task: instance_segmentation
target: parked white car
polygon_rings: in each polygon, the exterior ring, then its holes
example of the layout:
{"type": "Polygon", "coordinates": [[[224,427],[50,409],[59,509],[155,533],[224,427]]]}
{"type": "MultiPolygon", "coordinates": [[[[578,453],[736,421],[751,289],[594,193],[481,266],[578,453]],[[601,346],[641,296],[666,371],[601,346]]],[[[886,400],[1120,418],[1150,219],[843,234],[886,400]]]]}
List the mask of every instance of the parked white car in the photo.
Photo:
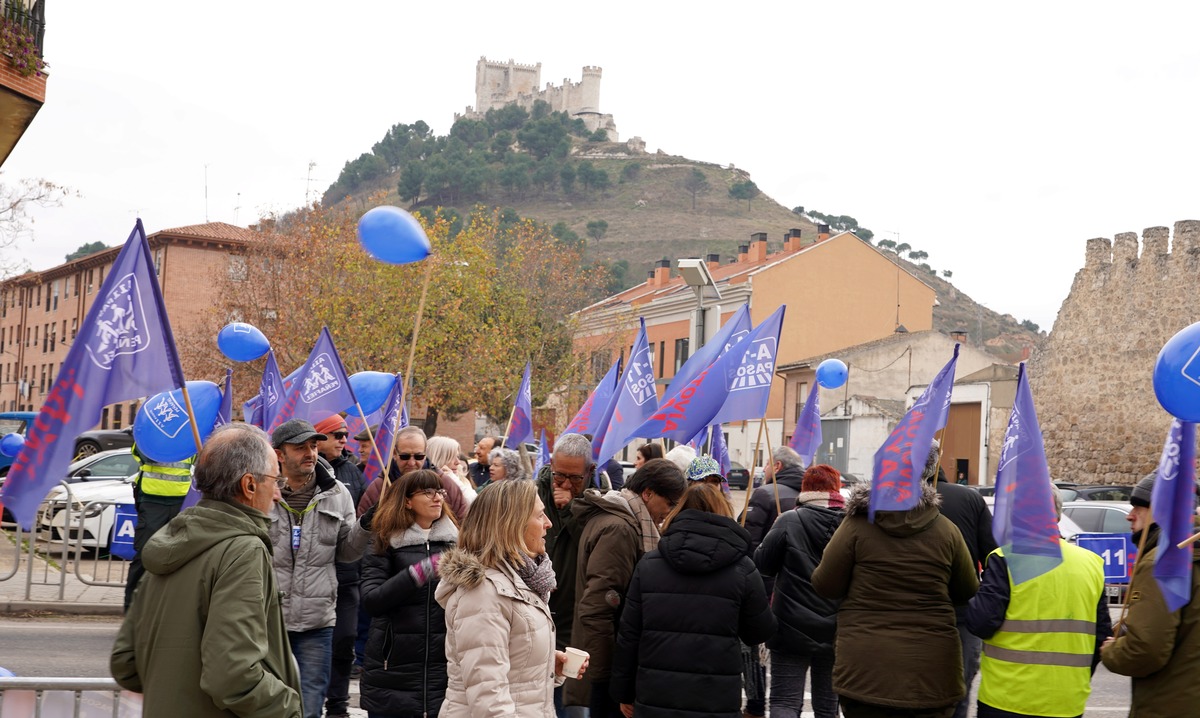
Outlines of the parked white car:
{"type": "Polygon", "coordinates": [[[132,457],[129,448],[97,453],[72,464],[68,471],[67,487],[60,484],[51,490],[42,503],[36,522],[42,536],[53,541],[63,541],[65,536],[68,545],[74,546],[77,542],[84,548],[107,548],[110,542],[117,504],[133,505],[133,482],[138,474],[137,461],[132,457]],[[82,535],[79,529],[82,515],[82,535]]]}

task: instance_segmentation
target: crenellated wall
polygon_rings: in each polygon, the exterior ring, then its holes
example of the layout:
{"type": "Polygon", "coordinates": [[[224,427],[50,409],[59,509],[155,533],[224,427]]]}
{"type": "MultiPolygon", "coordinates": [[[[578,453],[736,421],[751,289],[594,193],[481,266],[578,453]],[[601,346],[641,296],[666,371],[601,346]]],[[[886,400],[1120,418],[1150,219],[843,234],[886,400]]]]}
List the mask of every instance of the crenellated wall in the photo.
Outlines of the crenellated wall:
{"type": "Polygon", "coordinates": [[[1085,266],[1078,271],[1048,339],[1030,361],[1029,374],[1052,477],[1057,481],[1102,484],[1133,484],[1157,465],[1171,418],[1156,401],[1152,384],[1152,373],[1158,353],[1167,340],[1181,329],[1200,320],[1200,220],[1177,221],[1173,233],[1166,227],[1145,228],[1140,241],[1136,233],[1117,234],[1113,239],[1097,238],[1086,241],[1085,266]]]}

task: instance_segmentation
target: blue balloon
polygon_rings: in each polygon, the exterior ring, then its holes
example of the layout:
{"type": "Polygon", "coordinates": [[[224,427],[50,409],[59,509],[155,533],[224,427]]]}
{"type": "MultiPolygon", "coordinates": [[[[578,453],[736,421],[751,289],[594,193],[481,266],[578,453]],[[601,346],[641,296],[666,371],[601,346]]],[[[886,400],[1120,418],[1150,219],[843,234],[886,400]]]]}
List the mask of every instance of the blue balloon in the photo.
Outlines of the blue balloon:
{"type": "MultiPolygon", "coordinates": [[[[181,388],[157,394],[144,402],[139,409],[134,421],[133,435],[138,451],[150,459],[160,462],[172,462],[181,461],[197,453],[196,445],[181,388]]],[[[190,381],[186,383],[202,442],[213,432],[221,401],[221,389],[215,383],[203,381],[190,381]]]]}
{"type": "Polygon", "coordinates": [[[257,359],[265,355],[270,349],[269,341],[261,331],[252,325],[244,322],[236,322],[226,325],[219,333],[217,339],[218,348],[228,358],[234,361],[245,362],[257,359]]]}
{"type": "MultiPolygon", "coordinates": [[[[358,400],[358,405],[367,416],[382,408],[396,381],[396,375],[387,373],[371,371],[363,371],[350,376],[349,380],[355,396],[358,400]]],[[[357,407],[349,407],[346,412],[353,416],[360,416],[357,407]]]]}
{"type": "Polygon", "coordinates": [[[1184,328],[1167,341],[1158,356],[1153,373],[1153,386],[1157,399],[1166,411],[1180,420],[1190,422],[1200,422],[1200,345],[1200,322],[1184,328]]]}
{"type": "Polygon", "coordinates": [[[24,445],[25,440],[23,435],[16,433],[9,433],[0,440],[0,454],[9,457],[16,457],[24,445]]]}
{"type": "Polygon", "coordinates": [[[364,249],[376,260],[390,264],[407,264],[419,261],[427,257],[431,252],[430,242],[419,222],[409,213],[399,208],[391,206],[379,206],[368,211],[360,219],[358,225],[358,237],[364,249]]]}
{"type": "Polygon", "coordinates": [[[846,382],[848,375],[848,369],[846,364],[840,360],[836,359],[828,359],[820,363],[816,371],[816,379],[818,384],[822,387],[828,389],[833,389],[841,387],[846,382]]]}

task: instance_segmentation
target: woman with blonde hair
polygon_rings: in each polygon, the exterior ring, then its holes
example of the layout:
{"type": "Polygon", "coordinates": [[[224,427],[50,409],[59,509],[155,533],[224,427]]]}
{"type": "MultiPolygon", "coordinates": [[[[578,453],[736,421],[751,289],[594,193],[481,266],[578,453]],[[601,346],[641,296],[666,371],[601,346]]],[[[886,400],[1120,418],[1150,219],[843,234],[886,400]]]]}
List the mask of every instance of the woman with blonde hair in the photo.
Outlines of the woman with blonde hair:
{"type": "MultiPolygon", "coordinates": [[[[555,628],[547,601],[556,584],[553,568],[546,552],[545,535],[551,524],[533,481],[501,481],[480,492],[462,527],[458,548],[448,553],[439,565],[441,580],[435,596],[445,611],[448,682],[442,718],[476,718],[508,716],[545,718],[554,714],[553,686],[561,681],[566,654],[555,650],[555,628]]],[[[576,677],[582,677],[587,662],[576,677]]]]}
{"type": "Polygon", "coordinates": [[[681,718],[719,715],[740,717],[743,666],[741,643],[758,644],[773,635],[776,626],[759,573],[748,556],[749,534],[732,519],[732,509],[718,486],[695,481],[665,521],[658,548],[646,554],[636,568],[628,590],[620,624],[610,686],[611,695],[627,718],[681,718]],[[685,596],[687,610],[679,610],[685,596]]]}
{"type": "Polygon", "coordinates": [[[432,597],[438,585],[440,557],[457,543],[458,531],[446,502],[439,474],[431,469],[408,472],[383,495],[372,521],[372,543],[362,559],[362,608],[372,617],[365,648],[364,667],[360,685],[361,704],[371,718],[390,718],[394,716],[438,716],[447,685],[445,646],[446,630],[444,610],[432,597]]]}
{"type": "Polygon", "coordinates": [[[452,438],[444,436],[435,436],[428,439],[426,446],[427,460],[431,466],[445,477],[454,481],[461,488],[465,501],[469,507],[476,497],[476,491],[459,471],[461,447],[458,441],[452,438]]]}

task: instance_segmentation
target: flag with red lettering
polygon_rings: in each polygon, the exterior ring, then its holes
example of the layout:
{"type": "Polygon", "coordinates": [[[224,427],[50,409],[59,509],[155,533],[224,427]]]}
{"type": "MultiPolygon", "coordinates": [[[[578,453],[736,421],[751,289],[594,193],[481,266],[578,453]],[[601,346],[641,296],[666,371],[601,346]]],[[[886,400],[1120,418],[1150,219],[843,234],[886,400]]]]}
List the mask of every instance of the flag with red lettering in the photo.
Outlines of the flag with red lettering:
{"type": "Polygon", "coordinates": [[[73,437],[99,423],[103,407],[184,386],[184,377],[142,223],[139,219],[100,288],[63,363],[39,413],[27,431],[25,445],[16,458],[0,493],[0,497],[22,527],[30,530],[39,502],[64,476],[73,458],[73,437]]]}
{"type": "Polygon", "coordinates": [[[563,433],[590,434],[595,435],[616,391],[616,386],[622,370],[622,358],[618,357],[566,428],[563,433]]]}
{"type": "Polygon", "coordinates": [[[905,511],[917,505],[921,490],[920,481],[935,433],[946,425],[949,413],[955,371],[960,345],[955,344],[953,357],[941,370],[897,425],[883,445],[874,455],[874,470],[868,510],[869,520],[873,523],[876,510],[905,511]]]}
{"type": "Polygon", "coordinates": [[[613,400],[609,420],[602,436],[598,434],[593,441],[593,454],[598,466],[602,466],[628,443],[630,439],[638,435],[635,430],[658,408],[658,399],[654,376],[653,356],[649,348],[644,319],[640,319],[640,329],[636,338],[613,400]]]}
{"type": "MultiPolygon", "coordinates": [[[[263,416],[271,431],[291,419],[301,419],[312,422],[341,412],[357,403],[347,374],[327,327],[324,327],[308,358],[289,388],[285,389],[284,397],[277,408],[274,418],[263,416]]],[[[264,408],[269,410],[269,399],[264,408]]]]}

